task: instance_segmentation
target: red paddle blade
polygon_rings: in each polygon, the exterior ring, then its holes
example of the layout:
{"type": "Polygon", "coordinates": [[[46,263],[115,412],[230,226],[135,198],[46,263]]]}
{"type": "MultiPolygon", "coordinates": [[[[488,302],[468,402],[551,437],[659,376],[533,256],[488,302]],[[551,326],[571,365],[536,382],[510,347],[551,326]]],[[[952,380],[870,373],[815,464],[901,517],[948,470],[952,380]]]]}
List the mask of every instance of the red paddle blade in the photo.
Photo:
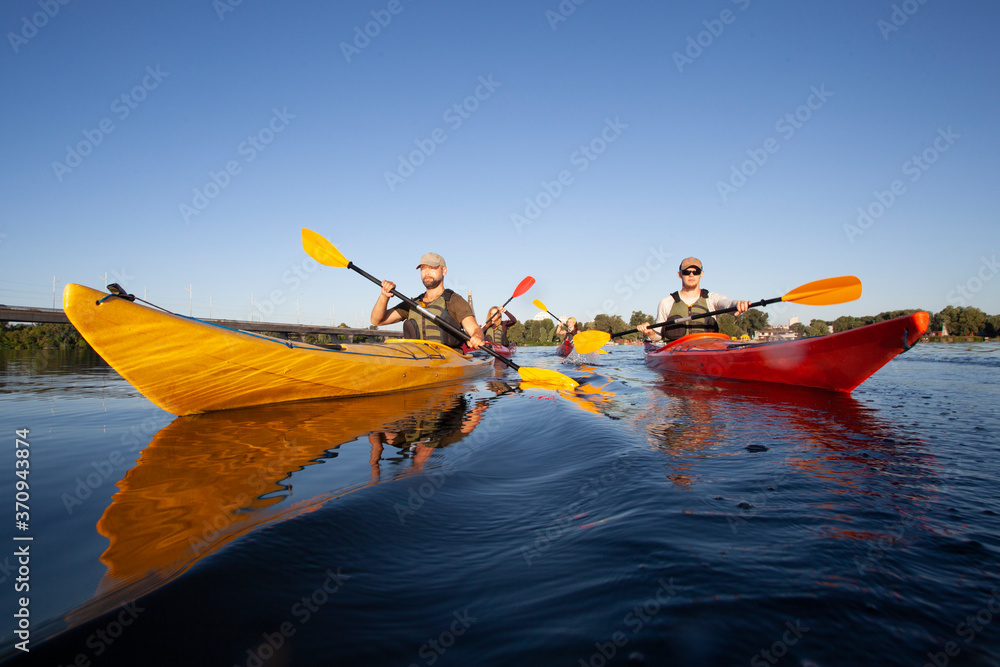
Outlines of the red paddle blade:
{"type": "Polygon", "coordinates": [[[515,298],[522,295],[530,289],[535,283],[535,278],[528,276],[521,281],[513,293],[511,298],[515,298]]]}

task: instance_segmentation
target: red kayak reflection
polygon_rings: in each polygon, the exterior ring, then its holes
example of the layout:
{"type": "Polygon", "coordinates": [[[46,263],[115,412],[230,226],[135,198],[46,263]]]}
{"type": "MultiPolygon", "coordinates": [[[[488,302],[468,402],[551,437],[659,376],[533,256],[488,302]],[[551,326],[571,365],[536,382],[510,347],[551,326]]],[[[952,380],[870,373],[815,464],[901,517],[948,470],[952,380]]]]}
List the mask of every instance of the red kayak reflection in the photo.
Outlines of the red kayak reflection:
{"type": "Polygon", "coordinates": [[[768,384],[673,376],[649,387],[646,409],[633,418],[633,425],[652,445],[674,459],[671,477],[679,485],[693,485],[695,481],[690,475],[693,457],[708,455],[728,456],[778,447],[793,447],[781,464],[828,480],[852,493],[870,493],[864,481],[870,476],[884,478],[888,469],[905,465],[908,473],[927,474],[938,466],[926,443],[918,438],[907,436],[907,428],[893,421],[890,414],[870,407],[850,394],[768,384]],[[734,432],[746,441],[732,442],[734,432]]]}

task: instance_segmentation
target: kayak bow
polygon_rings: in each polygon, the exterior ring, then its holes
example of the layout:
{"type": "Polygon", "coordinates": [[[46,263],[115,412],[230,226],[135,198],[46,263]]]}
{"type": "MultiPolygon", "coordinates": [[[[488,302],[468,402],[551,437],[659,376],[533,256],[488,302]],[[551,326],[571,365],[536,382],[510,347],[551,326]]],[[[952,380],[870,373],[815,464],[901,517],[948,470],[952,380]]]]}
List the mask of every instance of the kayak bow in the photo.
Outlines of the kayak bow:
{"type": "Polygon", "coordinates": [[[119,374],[156,405],[176,415],[183,415],[272,403],[320,398],[381,394],[452,381],[492,373],[493,359],[472,358],[437,343],[415,340],[395,340],[381,344],[341,344],[335,349],[272,338],[158,310],[76,284],[67,284],[63,296],[65,313],[82,336],[119,374]]]}

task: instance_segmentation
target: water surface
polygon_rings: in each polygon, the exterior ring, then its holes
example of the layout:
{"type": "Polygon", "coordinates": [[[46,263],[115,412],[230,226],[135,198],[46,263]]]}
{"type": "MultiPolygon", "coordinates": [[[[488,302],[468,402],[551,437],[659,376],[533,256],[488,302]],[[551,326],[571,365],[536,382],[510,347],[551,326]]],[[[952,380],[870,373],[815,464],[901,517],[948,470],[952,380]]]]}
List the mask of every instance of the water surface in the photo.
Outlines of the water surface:
{"type": "MultiPolygon", "coordinates": [[[[524,387],[510,371],[460,384],[382,397],[277,405],[176,419],[151,404],[92,353],[5,352],[0,358],[0,412],[12,443],[15,429],[30,428],[31,521],[26,534],[8,524],[6,539],[31,534],[31,656],[14,649],[13,547],[0,558],[3,593],[2,656],[35,664],[296,665],[720,664],[998,664],[1000,657],[998,551],[998,456],[1000,347],[985,344],[919,345],[884,368],[850,395],[659,376],[644,368],[639,348],[620,347],[569,365],[545,348],[519,350],[517,363],[554,368],[587,381],[576,393],[524,387]]],[[[14,476],[0,480],[0,495],[14,497],[14,476]]]]}

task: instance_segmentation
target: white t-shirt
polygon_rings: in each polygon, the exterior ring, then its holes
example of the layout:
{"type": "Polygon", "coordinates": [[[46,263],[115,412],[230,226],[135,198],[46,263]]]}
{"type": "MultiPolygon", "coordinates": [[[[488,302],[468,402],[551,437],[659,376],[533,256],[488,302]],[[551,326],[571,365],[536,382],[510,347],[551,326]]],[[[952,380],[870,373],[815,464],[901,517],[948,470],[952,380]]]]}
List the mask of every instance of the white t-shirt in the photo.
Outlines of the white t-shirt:
{"type": "MultiPolygon", "coordinates": [[[[735,307],[738,302],[716,292],[709,292],[707,300],[709,311],[715,311],[735,307]]],[[[665,322],[669,316],[674,304],[673,296],[669,295],[660,301],[657,309],[656,322],[665,322]]],[[[681,301],[690,306],[694,304],[700,297],[700,292],[693,296],[689,302],[685,295],[680,293],[681,301]]],[[[654,330],[651,338],[655,343],[663,338],[654,330]]]]}

